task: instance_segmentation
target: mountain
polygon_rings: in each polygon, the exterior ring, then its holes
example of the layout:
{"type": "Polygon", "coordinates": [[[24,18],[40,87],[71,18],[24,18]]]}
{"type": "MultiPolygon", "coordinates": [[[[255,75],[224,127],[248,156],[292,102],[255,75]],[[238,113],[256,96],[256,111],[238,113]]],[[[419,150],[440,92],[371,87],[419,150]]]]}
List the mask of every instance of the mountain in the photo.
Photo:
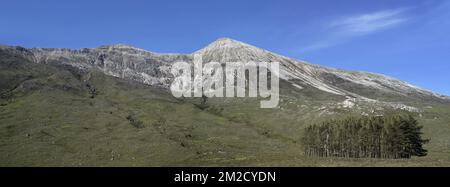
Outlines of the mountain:
{"type": "MultiPolygon", "coordinates": [[[[302,165],[369,165],[374,164],[397,165],[397,162],[351,162],[341,161],[331,162],[304,157],[301,152],[300,135],[307,124],[346,116],[381,115],[392,113],[406,113],[416,116],[424,126],[425,136],[433,138],[429,145],[430,156],[419,161],[425,165],[450,164],[446,152],[449,148],[450,98],[392,78],[377,74],[328,68],[279,55],[233,39],[222,38],[191,54],[161,54],[122,44],[101,46],[96,48],[72,49],[27,48],[7,46],[0,46],[0,143],[0,165],[81,165],[86,166],[149,165],[153,166],[172,165],[302,165]],[[280,62],[280,105],[274,109],[259,109],[259,98],[209,98],[207,109],[199,107],[200,100],[196,98],[174,99],[167,90],[173,78],[170,72],[171,65],[177,61],[193,62],[193,55],[202,55],[204,62],[215,61],[223,63],[235,61],[280,62]]],[[[414,165],[418,160],[413,160],[403,165],[414,165]]]]}
{"type": "Polygon", "coordinates": [[[35,48],[28,51],[29,58],[38,63],[47,63],[52,61],[56,61],[82,69],[89,69],[96,68],[108,75],[137,81],[146,84],[167,87],[171,82],[170,68],[171,64],[177,61],[183,61],[192,62],[193,54],[201,54],[205,62],[213,61],[222,62],[228,62],[239,61],[246,62],[250,61],[261,62],[272,62],[276,61],[281,63],[280,73],[281,78],[293,84],[299,89],[305,86],[311,86],[322,91],[338,95],[347,96],[353,98],[383,100],[387,97],[404,100],[405,99],[423,101],[444,101],[449,100],[449,97],[432,92],[393,78],[382,75],[370,73],[340,70],[331,68],[322,67],[279,55],[238,41],[227,38],[221,38],[206,47],[191,54],[161,54],[150,52],[145,50],[122,44],[116,45],[102,46],[94,49],[71,50],[67,49],[43,49],[35,48]]]}
{"type": "Polygon", "coordinates": [[[249,62],[247,61],[264,62],[281,62],[281,78],[291,82],[293,84],[298,83],[302,85],[307,85],[312,86],[323,91],[339,95],[349,96],[357,98],[370,97],[372,96],[363,90],[370,90],[373,92],[382,93],[404,97],[420,99],[440,100],[441,99],[445,100],[450,98],[427,90],[422,89],[402,81],[397,80],[386,76],[371,73],[348,71],[341,70],[323,67],[275,54],[271,52],[237,41],[227,38],[221,38],[195,53],[203,55],[203,60],[208,61],[229,62],[238,61],[249,62]]]}

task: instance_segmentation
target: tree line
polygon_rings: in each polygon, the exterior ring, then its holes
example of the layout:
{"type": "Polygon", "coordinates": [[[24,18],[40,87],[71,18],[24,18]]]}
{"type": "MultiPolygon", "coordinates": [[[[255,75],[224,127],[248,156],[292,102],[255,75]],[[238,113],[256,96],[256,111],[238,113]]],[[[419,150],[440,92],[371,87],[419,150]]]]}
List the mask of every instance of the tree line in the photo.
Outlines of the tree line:
{"type": "Polygon", "coordinates": [[[319,124],[314,124],[307,127],[304,132],[302,139],[304,146],[304,153],[309,156],[330,157],[363,158],[385,158],[392,159],[411,158],[411,156],[427,156],[427,151],[422,146],[430,140],[422,139],[421,127],[416,119],[409,115],[398,115],[386,117],[382,116],[372,117],[364,117],[360,118],[350,117],[340,120],[329,120],[319,124]]]}

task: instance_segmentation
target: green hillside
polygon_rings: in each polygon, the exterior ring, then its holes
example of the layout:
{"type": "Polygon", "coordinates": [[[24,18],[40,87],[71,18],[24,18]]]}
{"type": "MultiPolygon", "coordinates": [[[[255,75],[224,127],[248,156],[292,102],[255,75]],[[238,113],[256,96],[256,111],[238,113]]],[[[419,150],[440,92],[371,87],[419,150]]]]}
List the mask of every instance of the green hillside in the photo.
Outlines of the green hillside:
{"type": "MultiPolygon", "coordinates": [[[[318,158],[304,156],[301,141],[302,130],[309,124],[325,120],[361,114],[370,108],[332,108],[323,111],[322,106],[329,106],[344,99],[307,86],[301,91],[292,88],[291,84],[281,81],[281,100],[280,107],[275,109],[260,109],[258,99],[211,99],[207,101],[208,108],[204,109],[199,108],[200,99],[176,99],[163,89],[107,76],[97,71],[83,71],[54,62],[43,64],[34,63],[24,56],[0,49],[0,166],[450,166],[450,104],[412,101],[408,104],[424,109],[419,113],[412,113],[424,127],[425,137],[432,140],[425,147],[429,152],[428,156],[402,160],[370,159],[318,158]]],[[[383,112],[403,112],[392,109],[384,109],[383,112]]]]}

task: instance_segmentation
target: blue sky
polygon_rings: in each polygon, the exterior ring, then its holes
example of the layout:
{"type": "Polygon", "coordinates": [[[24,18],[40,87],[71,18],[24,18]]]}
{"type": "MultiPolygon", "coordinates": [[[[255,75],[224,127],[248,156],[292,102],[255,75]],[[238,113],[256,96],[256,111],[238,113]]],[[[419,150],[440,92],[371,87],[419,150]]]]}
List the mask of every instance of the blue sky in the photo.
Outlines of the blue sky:
{"type": "Polygon", "coordinates": [[[19,45],[27,47],[44,47],[73,48],[94,47],[106,44],[122,43],[129,44],[155,52],[174,52],[189,53],[201,48],[220,37],[230,37],[287,56],[322,65],[345,69],[382,73],[443,94],[450,95],[450,1],[444,0],[338,0],[315,0],[307,1],[291,0],[283,1],[245,0],[189,0],[140,1],[136,0],[119,1],[67,0],[19,0],[9,1],[3,0],[0,9],[0,45],[19,45]]]}

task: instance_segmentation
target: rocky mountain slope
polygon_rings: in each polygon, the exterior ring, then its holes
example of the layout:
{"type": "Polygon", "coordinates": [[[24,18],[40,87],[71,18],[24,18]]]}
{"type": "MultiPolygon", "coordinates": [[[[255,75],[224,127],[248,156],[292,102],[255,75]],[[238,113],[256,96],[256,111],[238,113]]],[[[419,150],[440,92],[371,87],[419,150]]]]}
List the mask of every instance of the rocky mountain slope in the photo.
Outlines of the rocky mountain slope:
{"type": "Polygon", "coordinates": [[[440,102],[449,100],[449,97],[432,92],[393,78],[378,74],[341,70],[319,66],[283,56],[237,41],[227,38],[222,38],[191,54],[158,54],[123,44],[104,46],[92,49],[71,50],[67,49],[44,49],[40,48],[26,49],[21,48],[23,54],[37,63],[47,63],[56,62],[76,67],[83,70],[96,68],[108,75],[137,81],[146,84],[168,88],[173,78],[170,73],[171,64],[178,61],[192,62],[193,54],[201,54],[204,62],[214,61],[223,63],[237,61],[246,62],[250,61],[259,62],[280,62],[280,77],[294,85],[297,89],[301,89],[305,86],[311,86],[322,91],[355,99],[396,101],[400,100],[433,101],[440,102]]]}

